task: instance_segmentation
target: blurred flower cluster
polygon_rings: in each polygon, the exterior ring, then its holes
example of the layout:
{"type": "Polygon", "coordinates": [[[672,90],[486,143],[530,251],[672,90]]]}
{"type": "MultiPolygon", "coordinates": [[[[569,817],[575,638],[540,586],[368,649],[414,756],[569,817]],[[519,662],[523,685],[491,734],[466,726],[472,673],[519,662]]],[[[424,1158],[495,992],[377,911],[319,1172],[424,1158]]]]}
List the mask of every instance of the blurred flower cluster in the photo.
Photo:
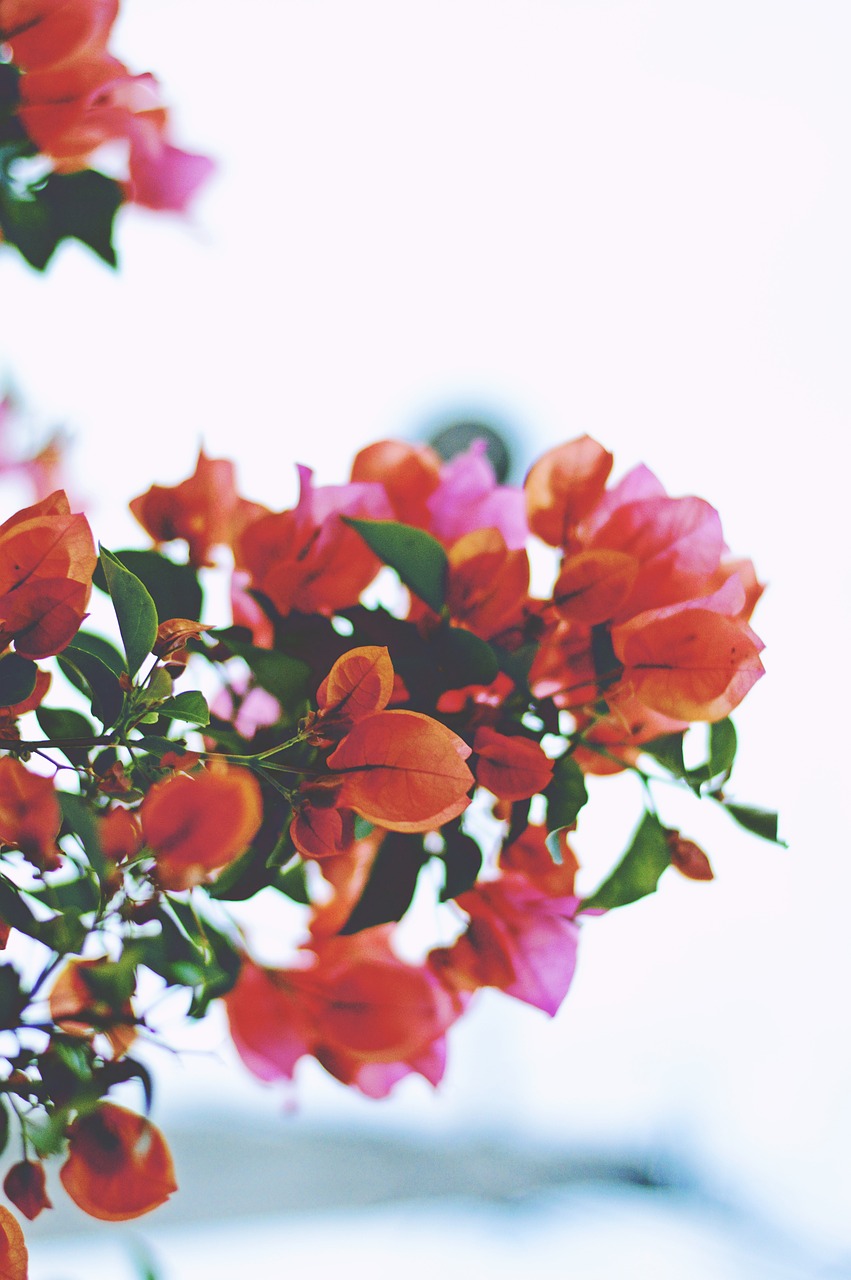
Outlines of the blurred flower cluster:
{"type": "Polygon", "coordinates": [[[300,1060],[312,1057],[343,1084],[380,1098],[411,1073],[437,1085],[445,1068],[447,1033],[484,986],[555,1014],[573,978],[581,922],[652,894],[669,866],[698,881],[713,877],[705,852],[664,820],[654,783],[680,784],[766,839],[776,839],[776,816],[731,801],[726,794],[737,745],[730,714],[763,672],[749,618],[761,590],[751,563],[727,557],[717,513],[699,498],[671,498],[644,467],[609,485],[612,455],[585,436],[552,449],[531,467],[523,487],[499,486],[480,443],[446,462],[428,447],[386,440],[359,452],[346,484],[320,487],[304,467],[296,506],[274,512],[240,495],[232,462],[200,455],[194,474],[173,487],[154,486],[130,504],[154,546],[97,554],[88,522],[57,490],[0,525],[0,711],[3,755],[0,759],[0,919],[6,948],[0,991],[8,1048],[0,1114],[19,1127],[25,1156],[7,1175],[5,1193],[29,1217],[47,1206],[42,1160],[63,1152],[62,1186],[88,1213],[111,1219],[137,1216],[163,1201],[176,1186],[165,1140],[148,1120],[113,1101],[112,1090],[136,1078],[150,1102],[152,1083],[138,1049],[163,1035],[151,1013],[163,990],[185,990],[191,1020],[222,999],[236,1050],[262,1081],[291,1080],[300,1060]],[[647,799],[628,846],[593,893],[577,896],[571,837],[589,800],[586,776],[635,770],[647,799]],[[274,967],[260,961],[229,909],[266,890],[299,905],[303,925],[289,939],[289,961],[274,967]],[[395,932],[417,896],[432,895],[434,934],[416,962],[399,954],[395,932]],[[231,575],[233,621],[204,617],[203,584],[217,572],[231,575]],[[93,586],[111,601],[115,622],[111,638],[83,627],[93,586]],[[551,580],[544,594],[531,592],[530,554],[550,558],[551,580]],[[684,736],[702,733],[704,760],[686,765],[684,736]],[[199,686],[220,690],[209,704],[199,686]]]}

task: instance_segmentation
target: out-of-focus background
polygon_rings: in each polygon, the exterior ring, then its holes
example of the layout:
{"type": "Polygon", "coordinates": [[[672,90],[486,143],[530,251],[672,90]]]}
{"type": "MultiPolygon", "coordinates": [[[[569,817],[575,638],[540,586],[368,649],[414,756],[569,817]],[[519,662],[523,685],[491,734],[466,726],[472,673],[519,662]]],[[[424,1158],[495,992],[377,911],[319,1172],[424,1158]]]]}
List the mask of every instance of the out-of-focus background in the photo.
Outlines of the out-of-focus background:
{"type": "MultiPolygon", "coordinates": [[[[124,1228],[92,1224],[64,1204],[31,1228],[32,1280],[142,1276],[130,1248],[147,1248],[163,1280],[292,1274],[409,1275],[573,1276],[578,1280],[798,1280],[851,1276],[851,1069],[847,749],[849,605],[847,572],[851,185],[849,170],[851,8],[842,0],[249,0],[124,0],[116,50],[138,71],[154,69],[173,104],[177,142],[216,155],[220,170],[185,222],[125,210],[119,228],[120,275],[69,245],[41,280],[6,252],[0,259],[0,368],[43,427],[63,423],[72,437],[72,486],[106,545],[144,545],[125,504],[152,482],[175,483],[192,471],[198,448],[237,459],[244,494],[280,508],[294,496],[294,461],[312,464],[320,481],[342,481],[356,449],[388,434],[417,438],[458,417],[477,417],[500,429],[513,448],[516,482],[539,451],[586,431],[614,450],[620,472],[643,459],[675,494],[696,492],[719,506],[730,548],[753,558],[770,588],[755,617],[768,671],[740,711],[735,797],[780,810],[784,851],[684,804],[669,815],[709,851],[718,877],[710,886],[664,879],[657,896],[584,927],[576,983],[555,1021],[491,992],[450,1036],[450,1069],[439,1093],[409,1079],[387,1103],[366,1103],[306,1064],[286,1097],[245,1077],[214,1017],[179,1064],[163,1052],[149,1059],[161,1082],[155,1116],[174,1145],[182,1193],[160,1213],[124,1228]]],[[[636,812],[628,779],[576,838],[589,886],[620,849],[636,812]]]]}

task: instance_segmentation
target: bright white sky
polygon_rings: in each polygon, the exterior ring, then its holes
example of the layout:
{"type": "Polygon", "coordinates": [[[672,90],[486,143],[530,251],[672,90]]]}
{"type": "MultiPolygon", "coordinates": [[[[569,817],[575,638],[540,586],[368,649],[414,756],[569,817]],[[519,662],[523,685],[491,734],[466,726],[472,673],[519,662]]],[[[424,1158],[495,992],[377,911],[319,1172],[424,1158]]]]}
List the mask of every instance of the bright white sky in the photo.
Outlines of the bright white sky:
{"type": "MultiPolygon", "coordinates": [[[[176,140],[217,156],[221,168],[187,223],[128,211],[119,224],[120,277],[71,246],[42,281],[6,255],[0,261],[5,316],[0,357],[40,420],[65,422],[76,437],[75,472],[99,536],[116,546],[138,537],[122,506],[154,480],[172,484],[189,473],[201,438],[212,455],[237,458],[245,494],[279,507],[291,500],[294,461],[313,464],[322,480],[339,480],[361,444],[469,410],[496,416],[521,443],[521,469],[542,449],[587,430],[613,449],[621,470],[643,459],[675,493],[696,492],[718,505],[732,549],[752,556],[771,588],[756,617],[769,672],[741,710],[737,798],[780,809],[788,853],[739,834],[721,814],[679,817],[712,855],[718,879],[710,887],[666,880],[658,897],[586,928],[576,985],[555,1024],[494,995],[452,1039],[448,1086],[434,1103],[414,1086],[371,1115],[380,1123],[493,1124],[512,1131],[683,1145],[720,1187],[821,1240],[851,1245],[846,1214],[851,1184],[848,898],[847,681],[842,662],[849,640],[846,444],[849,426],[849,160],[851,9],[843,0],[243,0],[126,0],[118,49],[135,69],[155,71],[174,107],[176,140]]],[[[590,865],[606,863],[633,821],[628,807],[580,834],[579,851],[590,865]]],[[[306,1105],[362,1109],[308,1077],[306,1105]]]]}

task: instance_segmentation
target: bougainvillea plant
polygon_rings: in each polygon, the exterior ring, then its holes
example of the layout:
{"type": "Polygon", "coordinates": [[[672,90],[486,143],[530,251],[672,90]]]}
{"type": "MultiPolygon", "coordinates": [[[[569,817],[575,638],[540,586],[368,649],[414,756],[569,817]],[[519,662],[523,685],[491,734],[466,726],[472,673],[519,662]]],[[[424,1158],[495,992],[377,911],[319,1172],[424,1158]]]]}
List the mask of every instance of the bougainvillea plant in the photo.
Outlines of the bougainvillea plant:
{"type": "MultiPolygon", "coordinates": [[[[239,496],[233,463],[200,455],[195,474],[173,488],[154,486],[130,504],[154,547],[97,554],[88,521],[57,491],[0,525],[0,841],[0,918],[6,950],[0,981],[6,1060],[0,1109],[4,1132],[17,1128],[23,1154],[4,1181],[7,1197],[29,1218],[48,1206],[42,1160],[59,1155],[63,1188],[90,1215],[116,1221],[158,1206],[176,1189],[168,1146],[149,1119],[111,1100],[114,1088],[136,1078],[151,1101],[143,1045],[159,1033],[149,1013],[165,988],[184,989],[190,1020],[223,1000],[231,1036],[248,1069],[265,1081],[290,1080],[300,1059],[313,1058],[342,1083],[378,1099],[413,1072],[436,1086],[444,1071],[447,1032],[486,986],[554,1015],[569,989],[582,924],[653,892],[669,866],[697,881],[713,877],[706,854],[666,820],[657,781],[685,786],[764,838],[777,840],[776,817],[726,797],[737,741],[729,715],[764,671],[750,617],[761,590],[751,562],[727,557],[717,512],[698,497],[671,498],[644,466],[609,484],[612,454],[586,436],[552,449],[533,465],[522,488],[501,487],[478,444],[447,462],[426,446],[383,441],[358,453],[347,484],[319,487],[303,467],[296,506],[274,512],[239,496]],[[588,801],[587,776],[637,772],[647,801],[628,846],[593,893],[577,896],[571,836],[588,801]],[[300,905],[303,924],[284,966],[262,964],[229,910],[262,892],[300,905]],[[400,958],[393,938],[418,889],[434,896],[435,934],[416,963],[400,958]],[[202,586],[214,572],[231,574],[232,616],[223,626],[204,616],[202,586]],[[115,613],[112,639],[85,625],[93,583],[115,613]],[[547,591],[531,594],[529,551],[536,546],[554,565],[547,591]],[[683,743],[691,732],[706,745],[700,763],[683,743]]],[[[17,1248],[17,1223],[6,1231],[9,1251],[17,1248]]]]}
{"type": "Polygon", "coordinates": [[[44,270],[59,242],[72,237],[84,243],[111,266],[117,265],[112,239],[114,215],[125,202],[157,210],[183,211],[213,168],[210,159],[175,148],[170,139],[168,114],[153,75],[133,73],[107,49],[118,11],[118,0],[0,0],[0,239],[16,247],[31,266],[44,270]]]}

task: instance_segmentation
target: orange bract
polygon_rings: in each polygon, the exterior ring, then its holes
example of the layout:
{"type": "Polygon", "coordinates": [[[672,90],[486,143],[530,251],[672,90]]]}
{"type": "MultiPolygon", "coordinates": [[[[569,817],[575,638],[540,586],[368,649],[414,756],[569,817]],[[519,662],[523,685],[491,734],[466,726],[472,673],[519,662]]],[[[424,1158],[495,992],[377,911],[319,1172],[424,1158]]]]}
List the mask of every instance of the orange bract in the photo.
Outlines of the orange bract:
{"type": "Polygon", "coordinates": [[[567,545],[572,527],[590,511],[604,492],[605,484],[613,464],[613,455],[586,435],[555,448],[544,454],[532,467],[525,481],[527,514],[530,531],[552,546],[567,545]]]}
{"type": "Polygon", "coordinates": [[[528,798],[543,791],[552,778],[553,764],[538,743],[523,737],[510,737],[483,725],[477,730],[473,747],[479,758],[476,767],[476,780],[500,799],[514,801],[528,798]]]}
{"type": "Polygon", "coordinates": [[[0,526],[0,650],[15,639],[17,652],[26,658],[39,659],[59,653],[73,638],[84,618],[97,557],[90,528],[84,516],[71,514],[67,497],[61,490],[43,500],[20,511],[0,526]]]}
{"type": "Polygon", "coordinates": [[[160,1131],[145,1118],[109,1102],[104,1102],[87,1114],[79,1116],[69,1128],[69,1156],[60,1171],[61,1181],[72,1200],[87,1214],[106,1221],[120,1221],[135,1218],[158,1207],[177,1189],[170,1152],[160,1131]]]}
{"type": "Polygon", "coordinates": [[[318,689],[316,700],[323,718],[331,715],[353,723],[367,715],[385,709],[393,691],[394,672],[387,648],[383,646],[364,646],[349,651],[336,661],[329,674],[318,689]]]}
{"type": "Polygon", "coordinates": [[[638,573],[639,563],[635,557],[619,551],[604,550],[583,552],[567,557],[553,591],[553,604],[561,617],[588,625],[593,625],[612,618],[628,596],[638,573]]]}
{"type": "Polygon", "coordinates": [[[475,780],[465,763],[471,748],[444,725],[420,713],[401,710],[378,712],[359,721],[327,761],[329,768],[341,777],[340,805],[351,808],[370,821],[396,831],[419,832],[430,830],[459,815],[469,804],[467,793],[475,780]]]}
{"type": "Polygon", "coordinates": [[[259,828],[262,818],[262,799],[259,785],[253,775],[244,768],[224,766],[197,774],[177,774],[151,788],[141,807],[140,813],[145,842],[155,851],[158,882],[168,890],[187,889],[208,879],[213,872],[224,866],[245,851],[259,828]]]}
{"type": "Polygon", "coordinates": [[[4,1206],[0,1206],[0,1280],[28,1280],[28,1253],[20,1225],[12,1213],[4,1206]]]}
{"type": "Polygon", "coordinates": [[[52,780],[29,772],[19,761],[9,756],[0,758],[0,841],[18,849],[39,868],[51,868],[59,865],[60,858],[56,843],[61,823],[61,815],[52,780]]]}

